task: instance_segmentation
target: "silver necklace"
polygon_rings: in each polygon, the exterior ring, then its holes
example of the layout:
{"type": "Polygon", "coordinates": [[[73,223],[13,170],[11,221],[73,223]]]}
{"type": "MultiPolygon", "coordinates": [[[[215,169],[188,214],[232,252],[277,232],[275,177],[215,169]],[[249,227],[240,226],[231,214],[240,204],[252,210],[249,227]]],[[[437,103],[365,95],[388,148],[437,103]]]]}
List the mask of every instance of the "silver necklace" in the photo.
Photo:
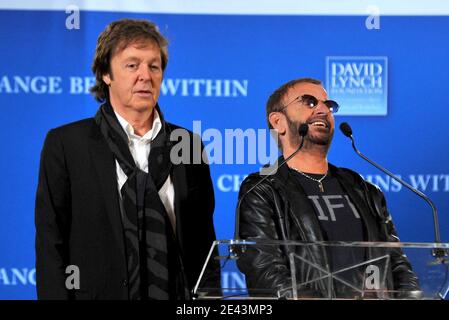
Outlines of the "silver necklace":
{"type": "Polygon", "coordinates": [[[316,182],[317,182],[320,190],[320,192],[324,192],[324,188],[322,182],[324,180],[328,173],[328,170],[320,179],[316,179],[295,168],[294,167],[290,167],[299,173],[307,178],[316,182]]]}

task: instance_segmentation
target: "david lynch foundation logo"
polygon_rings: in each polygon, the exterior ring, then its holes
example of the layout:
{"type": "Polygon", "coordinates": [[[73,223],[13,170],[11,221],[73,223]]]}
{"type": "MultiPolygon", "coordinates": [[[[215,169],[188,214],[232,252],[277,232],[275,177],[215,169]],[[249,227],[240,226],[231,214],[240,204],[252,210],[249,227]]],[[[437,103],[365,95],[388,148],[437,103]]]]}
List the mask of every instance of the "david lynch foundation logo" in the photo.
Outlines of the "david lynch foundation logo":
{"type": "Polygon", "coordinates": [[[331,56],[326,58],[326,89],[331,99],[338,101],[341,107],[337,115],[345,115],[382,116],[387,115],[387,82],[388,78],[387,67],[387,57],[343,57],[331,56]]]}

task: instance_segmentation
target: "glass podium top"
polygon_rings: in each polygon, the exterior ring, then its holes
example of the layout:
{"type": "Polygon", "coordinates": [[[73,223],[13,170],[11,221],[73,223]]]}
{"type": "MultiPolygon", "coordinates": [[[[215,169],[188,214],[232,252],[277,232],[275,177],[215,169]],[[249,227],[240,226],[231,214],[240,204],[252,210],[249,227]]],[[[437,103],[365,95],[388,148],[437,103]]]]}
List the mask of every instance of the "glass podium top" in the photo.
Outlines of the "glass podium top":
{"type": "Polygon", "coordinates": [[[308,242],[265,240],[218,240],[213,243],[193,292],[196,299],[287,299],[292,300],[315,299],[383,299],[387,300],[400,299],[445,299],[449,290],[449,261],[445,255],[449,250],[449,243],[374,242],[308,242]],[[220,284],[208,281],[212,278],[216,278],[219,271],[220,284]]]}

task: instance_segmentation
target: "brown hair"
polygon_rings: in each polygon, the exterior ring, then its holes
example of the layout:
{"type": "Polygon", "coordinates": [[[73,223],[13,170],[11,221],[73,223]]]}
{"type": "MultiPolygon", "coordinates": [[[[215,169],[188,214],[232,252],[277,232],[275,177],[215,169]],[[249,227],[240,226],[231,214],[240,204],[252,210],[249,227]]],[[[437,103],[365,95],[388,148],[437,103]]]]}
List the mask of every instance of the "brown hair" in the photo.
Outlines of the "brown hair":
{"type": "Polygon", "coordinates": [[[164,71],[168,62],[168,41],[159,31],[157,26],[153,23],[145,20],[122,19],[111,23],[102,31],[98,38],[93,62],[92,66],[92,70],[96,78],[95,84],[89,91],[94,95],[96,100],[100,102],[104,102],[108,95],[108,87],[103,80],[103,76],[108,73],[112,76],[110,66],[112,56],[117,52],[126,48],[129,44],[145,40],[152,40],[159,46],[161,55],[162,65],[162,70],[164,71]]]}
{"type": "Polygon", "coordinates": [[[284,84],[274,91],[270,96],[267,102],[266,107],[266,115],[269,129],[273,129],[273,128],[269,121],[269,117],[270,113],[279,111],[283,108],[282,100],[287,91],[294,86],[299,83],[310,83],[318,85],[322,85],[321,81],[311,78],[300,78],[298,79],[292,80],[284,84]]]}

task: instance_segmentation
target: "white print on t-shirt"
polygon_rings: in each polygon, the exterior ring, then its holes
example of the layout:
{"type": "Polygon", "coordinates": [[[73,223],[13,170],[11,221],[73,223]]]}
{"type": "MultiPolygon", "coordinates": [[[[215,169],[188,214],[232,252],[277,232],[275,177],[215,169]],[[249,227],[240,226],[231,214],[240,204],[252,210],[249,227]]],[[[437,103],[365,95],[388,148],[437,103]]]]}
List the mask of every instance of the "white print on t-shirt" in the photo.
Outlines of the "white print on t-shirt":
{"type": "Polygon", "coordinates": [[[312,200],[315,206],[318,211],[318,219],[323,221],[327,221],[330,219],[324,213],[322,203],[318,200],[322,199],[327,208],[330,215],[331,221],[336,221],[335,209],[344,208],[347,204],[355,216],[355,218],[360,219],[360,216],[357,211],[355,207],[347,195],[341,196],[343,195],[322,195],[324,196],[317,195],[307,196],[311,200],[312,200]],[[334,201],[334,203],[331,203],[332,200],[340,200],[338,201],[334,201]],[[343,198],[347,200],[345,202],[343,198]]]}

